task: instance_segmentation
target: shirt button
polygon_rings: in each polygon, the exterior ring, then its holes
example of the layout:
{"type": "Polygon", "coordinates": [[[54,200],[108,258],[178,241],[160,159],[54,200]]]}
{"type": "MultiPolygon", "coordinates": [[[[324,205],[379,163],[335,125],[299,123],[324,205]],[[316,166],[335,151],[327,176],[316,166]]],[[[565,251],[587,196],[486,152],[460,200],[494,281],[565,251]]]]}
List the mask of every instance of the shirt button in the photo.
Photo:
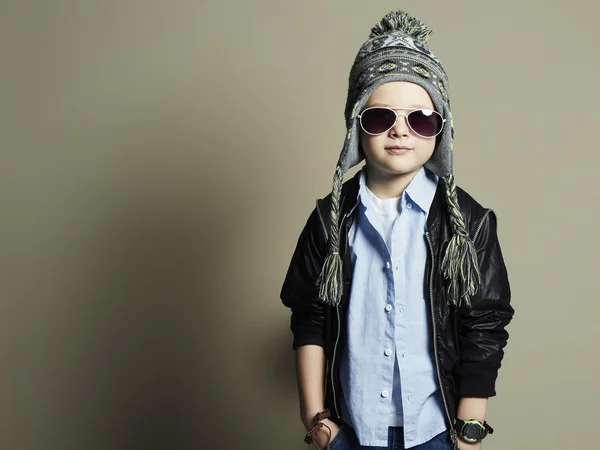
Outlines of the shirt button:
{"type": "Polygon", "coordinates": [[[406,205],[408,209],[411,209],[412,207],[412,203],[408,202],[406,205]]]}
{"type": "Polygon", "coordinates": [[[385,309],[387,312],[391,311],[392,307],[390,304],[387,304],[385,307],[385,309]]]}
{"type": "Polygon", "coordinates": [[[389,395],[389,392],[387,390],[383,390],[381,393],[381,396],[385,398],[389,395]]]}
{"type": "Polygon", "coordinates": [[[399,266],[397,264],[395,267],[396,272],[397,271],[399,270],[399,266]]]}
{"type": "Polygon", "coordinates": [[[390,349],[386,349],[385,351],[385,355],[388,356],[390,356],[392,354],[392,350],[390,349]]]}
{"type": "Polygon", "coordinates": [[[386,269],[389,269],[390,267],[390,263],[388,262],[386,262],[386,269]]]}
{"type": "Polygon", "coordinates": [[[404,351],[401,355],[403,359],[404,359],[406,355],[405,355],[404,351]]]}

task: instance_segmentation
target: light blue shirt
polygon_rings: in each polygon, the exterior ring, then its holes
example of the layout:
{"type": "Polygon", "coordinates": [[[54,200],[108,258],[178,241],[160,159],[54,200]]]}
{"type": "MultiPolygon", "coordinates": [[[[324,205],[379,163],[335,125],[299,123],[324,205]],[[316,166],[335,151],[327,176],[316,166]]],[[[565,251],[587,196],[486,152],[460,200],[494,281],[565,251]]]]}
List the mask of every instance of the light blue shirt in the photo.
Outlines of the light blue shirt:
{"type": "Polygon", "coordinates": [[[419,171],[399,199],[379,199],[366,187],[366,168],[362,167],[356,215],[349,233],[349,247],[353,269],[353,276],[347,320],[347,343],[341,356],[340,371],[342,387],[341,410],[342,418],[354,428],[362,446],[387,446],[388,426],[404,426],[405,447],[409,448],[426,442],[446,429],[442,399],[436,376],[429,310],[424,296],[425,270],[428,249],[425,236],[427,216],[437,187],[438,177],[424,168],[419,171]],[[394,209],[390,217],[390,203],[394,209]]]}

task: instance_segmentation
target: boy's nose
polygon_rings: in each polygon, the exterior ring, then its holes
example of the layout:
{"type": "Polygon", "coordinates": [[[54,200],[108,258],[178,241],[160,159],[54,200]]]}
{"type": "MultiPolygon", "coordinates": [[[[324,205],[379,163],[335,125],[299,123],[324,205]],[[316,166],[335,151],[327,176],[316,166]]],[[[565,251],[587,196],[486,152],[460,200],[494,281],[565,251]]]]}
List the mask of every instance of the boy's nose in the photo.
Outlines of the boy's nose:
{"type": "Polygon", "coordinates": [[[406,116],[404,115],[398,115],[398,118],[393,126],[390,130],[390,134],[391,133],[397,136],[407,136],[410,134],[410,130],[407,123],[406,116]]]}

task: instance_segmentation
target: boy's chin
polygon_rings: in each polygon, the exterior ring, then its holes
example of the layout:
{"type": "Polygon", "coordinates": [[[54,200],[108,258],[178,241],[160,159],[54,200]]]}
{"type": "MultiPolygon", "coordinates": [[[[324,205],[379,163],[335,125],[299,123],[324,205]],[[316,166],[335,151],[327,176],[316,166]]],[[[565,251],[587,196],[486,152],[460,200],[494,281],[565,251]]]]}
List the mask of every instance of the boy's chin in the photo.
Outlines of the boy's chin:
{"type": "Polygon", "coordinates": [[[408,164],[382,164],[375,168],[375,171],[383,175],[392,176],[400,176],[414,173],[419,171],[422,167],[422,165],[408,164]]]}

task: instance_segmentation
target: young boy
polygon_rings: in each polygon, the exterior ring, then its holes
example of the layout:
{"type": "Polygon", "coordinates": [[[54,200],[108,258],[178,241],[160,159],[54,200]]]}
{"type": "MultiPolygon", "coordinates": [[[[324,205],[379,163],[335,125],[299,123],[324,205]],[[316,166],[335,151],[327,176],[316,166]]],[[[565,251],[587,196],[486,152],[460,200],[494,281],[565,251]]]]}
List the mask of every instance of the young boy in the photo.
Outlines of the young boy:
{"type": "Polygon", "coordinates": [[[495,383],[508,337],[505,327],[513,317],[507,273],[496,233],[496,216],[455,185],[452,169],[453,126],[448,95],[448,79],[440,61],[425,45],[431,32],[419,19],[401,11],[393,11],[383,18],[360,49],[350,73],[346,113],[347,135],[335,172],[332,192],[318,201],[300,235],[281,292],[282,303],[290,308],[302,421],[308,431],[304,441],[323,449],[480,449],[482,439],[494,430],[485,422],[488,398],[495,395],[495,383]],[[365,158],[367,164],[351,179],[343,183],[343,174],[365,158]]]}

